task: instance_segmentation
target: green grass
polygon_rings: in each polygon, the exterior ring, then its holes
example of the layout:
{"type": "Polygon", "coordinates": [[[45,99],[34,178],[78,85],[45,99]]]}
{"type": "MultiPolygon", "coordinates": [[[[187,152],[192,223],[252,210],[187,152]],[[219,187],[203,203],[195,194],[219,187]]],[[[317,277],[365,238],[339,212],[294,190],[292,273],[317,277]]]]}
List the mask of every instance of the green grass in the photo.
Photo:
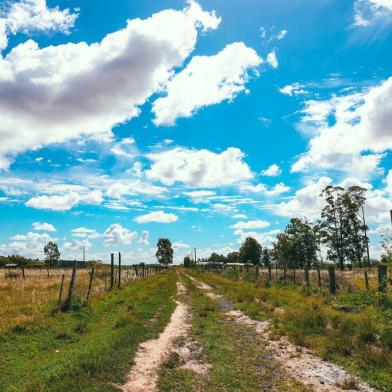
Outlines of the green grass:
{"type": "Polygon", "coordinates": [[[262,349],[262,342],[257,334],[250,327],[240,326],[227,320],[224,309],[199,291],[189,279],[185,279],[188,293],[184,300],[189,303],[192,316],[192,328],[191,335],[203,348],[203,360],[212,366],[206,375],[199,375],[188,370],[181,369],[178,362],[172,359],[168,366],[164,366],[160,373],[159,386],[159,392],[176,391],[180,392],[197,391],[222,392],[242,391],[246,392],[275,391],[283,392],[287,391],[298,392],[307,390],[285,374],[279,366],[272,358],[270,354],[262,349]]]}
{"type": "Polygon", "coordinates": [[[360,376],[373,386],[383,391],[392,391],[392,298],[375,293],[357,292],[358,293],[341,292],[335,297],[314,287],[307,288],[293,285],[284,286],[258,287],[249,282],[232,281],[219,275],[192,270],[191,274],[214,287],[232,301],[251,318],[260,320],[269,319],[273,320],[274,331],[276,335],[287,335],[294,343],[311,348],[321,357],[339,364],[351,372],[360,376]]]}
{"type": "Polygon", "coordinates": [[[0,388],[1,392],[28,391],[106,391],[116,390],[109,383],[121,383],[131,366],[133,357],[140,342],[156,337],[169,320],[175,304],[172,299],[176,291],[175,285],[176,277],[174,273],[164,273],[134,282],[93,302],[91,306],[82,308],[65,313],[47,313],[42,321],[38,323],[14,326],[0,336],[0,388]],[[148,322],[155,315],[154,322],[148,322]]]}

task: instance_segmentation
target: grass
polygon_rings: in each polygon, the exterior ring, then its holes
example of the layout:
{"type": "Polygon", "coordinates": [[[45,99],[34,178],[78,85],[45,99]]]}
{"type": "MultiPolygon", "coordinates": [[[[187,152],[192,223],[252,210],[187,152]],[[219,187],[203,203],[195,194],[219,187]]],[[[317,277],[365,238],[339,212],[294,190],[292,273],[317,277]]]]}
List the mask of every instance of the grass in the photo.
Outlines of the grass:
{"type": "Polygon", "coordinates": [[[176,277],[174,273],[164,273],[134,282],[110,293],[93,298],[90,306],[84,306],[66,313],[51,312],[49,304],[36,310],[36,318],[27,322],[13,323],[0,335],[0,388],[1,392],[30,391],[105,391],[116,390],[109,383],[122,381],[131,367],[132,359],[140,342],[156,337],[168,321],[175,305],[172,298],[176,291],[175,284],[176,277]],[[149,321],[154,317],[154,322],[149,321]]]}
{"type": "Polygon", "coordinates": [[[191,274],[216,288],[220,292],[234,302],[236,306],[249,316],[255,319],[272,319],[274,328],[273,334],[280,335],[287,335],[294,343],[311,348],[320,356],[341,365],[353,373],[359,375],[371,385],[383,391],[392,391],[392,297],[371,292],[339,292],[336,296],[332,296],[325,291],[321,291],[314,287],[306,288],[302,286],[289,285],[285,286],[275,285],[268,287],[256,287],[254,283],[233,281],[219,275],[192,270],[191,274]]]}
{"type": "Polygon", "coordinates": [[[290,391],[295,392],[306,391],[305,388],[285,374],[278,364],[272,359],[270,354],[262,349],[262,342],[259,336],[248,327],[238,325],[227,320],[224,309],[219,306],[204,294],[199,291],[189,279],[185,279],[188,295],[183,299],[189,304],[192,316],[192,326],[191,337],[203,346],[203,361],[212,366],[206,375],[197,374],[188,370],[181,369],[179,362],[171,358],[168,365],[163,367],[160,373],[159,384],[159,392],[165,392],[174,391],[178,392],[199,391],[219,392],[232,391],[258,392],[263,391],[290,391]]]}

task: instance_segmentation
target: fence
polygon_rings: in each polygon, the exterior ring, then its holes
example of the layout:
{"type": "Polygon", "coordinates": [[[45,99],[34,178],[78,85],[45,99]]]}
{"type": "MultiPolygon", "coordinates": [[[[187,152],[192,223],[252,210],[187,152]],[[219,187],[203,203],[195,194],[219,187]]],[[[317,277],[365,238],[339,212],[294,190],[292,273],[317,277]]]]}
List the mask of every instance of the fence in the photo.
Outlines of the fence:
{"type": "Polygon", "coordinates": [[[128,266],[121,265],[121,254],[118,255],[118,264],[114,265],[114,254],[111,254],[111,266],[98,264],[87,268],[48,268],[29,269],[21,267],[5,268],[4,273],[4,280],[0,285],[0,289],[8,295],[3,301],[11,307],[31,305],[37,306],[49,301],[56,301],[58,309],[67,309],[74,305],[87,304],[91,298],[107,291],[113,290],[138,279],[163,271],[166,267],[154,264],[150,265],[143,264],[128,266]]]}
{"type": "Polygon", "coordinates": [[[280,269],[272,266],[269,268],[264,268],[251,265],[231,266],[212,264],[210,265],[206,264],[199,268],[216,273],[220,273],[229,278],[235,280],[240,280],[253,281],[259,284],[269,284],[273,283],[282,284],[295,284],[309,286],[316,286],[327,289],[333,294],[339,291],[360,291],[364,290],[377,291],[384,293],[392,293],[392,277],[387,265],[379,265],[375,267],[369,268],[346,270],[342,271],[337,269],[332,265],[322,269],[280,269]]]}

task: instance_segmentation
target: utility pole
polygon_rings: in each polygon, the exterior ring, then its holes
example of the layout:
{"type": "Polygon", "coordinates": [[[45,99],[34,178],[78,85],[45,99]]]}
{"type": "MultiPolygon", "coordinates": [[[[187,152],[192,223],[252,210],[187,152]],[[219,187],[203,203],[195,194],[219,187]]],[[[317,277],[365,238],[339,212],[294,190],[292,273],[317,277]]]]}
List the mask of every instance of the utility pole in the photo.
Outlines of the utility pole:
{"type": "Polygon", "coordinates": [[[197,261],[196,248],[195,246],[194,250],[195,264],[197,261]]]}
{"type": "Polygon", "coordinates": [[[82,250],[83,248],[83,261],[85,264],[86,259],[85,261],[85,246],[83,246],[82,250]]]}

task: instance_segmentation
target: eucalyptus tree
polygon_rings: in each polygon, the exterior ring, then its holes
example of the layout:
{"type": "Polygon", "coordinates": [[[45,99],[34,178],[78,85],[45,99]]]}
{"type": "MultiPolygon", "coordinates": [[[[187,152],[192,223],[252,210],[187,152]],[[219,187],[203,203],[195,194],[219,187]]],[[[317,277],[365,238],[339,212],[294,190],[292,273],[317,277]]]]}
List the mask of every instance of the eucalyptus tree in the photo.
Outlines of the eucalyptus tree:
{"type": "Polygon", "coordinates": [[[345,224],[345,209],[343,201],[344,199],[344,191],[343,187],[328,185],[322,192],[320,196],[323,197],[326,204],[321,213],[321,226],[320,224],[322,242],[328,246],[327,256],[330,261],[338,261],[340,269],[344,270],[345,263],[347,256],[346,248],[347,238],[347,228],[345,224]]]}
{"type": "Polygon", "coordinates": [[[261,246],[256,239],[249,237],[244,241],[239,251],[239,258],[242,263],[251,263],[254,265],[259,265],[262,251],[262,247],[261,246]]]}
{"type": "Polygon", "coordinates": [[[159,238],[159,239],[157,243],[157,251],[156,253],[157,261],[161,264],[167,265],[172,263],[173,261],[173,251],[170,240],[166,238],[159,238]]]}

